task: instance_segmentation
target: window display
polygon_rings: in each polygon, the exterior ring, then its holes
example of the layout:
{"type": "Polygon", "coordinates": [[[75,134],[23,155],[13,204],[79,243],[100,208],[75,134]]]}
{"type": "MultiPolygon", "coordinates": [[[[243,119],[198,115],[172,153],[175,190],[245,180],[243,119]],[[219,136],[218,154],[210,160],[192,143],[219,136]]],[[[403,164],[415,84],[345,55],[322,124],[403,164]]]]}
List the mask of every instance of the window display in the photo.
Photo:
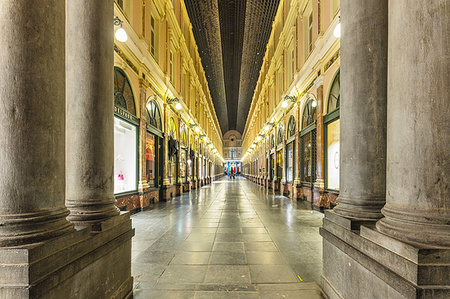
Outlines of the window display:
{"type": "Polygon", "coordinates": [[[114,117],[114,159],[115,157],[114,166],[114,193],[122,193],[137,190],[137,157],[136,146],[137,130],[136,126],[124,121],[117,117],[114,117]]]}
{"type": "Polygon", "coordinates": [[[338,119],[327,125],[327,189],[339,190],[339,164],[340,146],[339,142],[340,138],[339,131],[340,133],[340,120],[338,119]]]}
{"type": "Polygon", "coordinates": [[[293,153],[294,155],[293,146],[293,142],[292,142],[287,145],[287,182],[290,183],[293,181],[293,175],[294,171],[293,164],[294,166],[293,159],[293,153]]]}
{"type": "Polygon", "coordinates": [[[146,139],[146,181],[147,181],[149,185],[153,186],[157,184],[156,180],[155,182],[156,176],[156,161],[155,156],[156,158],[155,143],[155,138],[152,134],[147,134],[146,139]]]}
{"type": "Polygon", "coordinates": [[[313,151],[312,136],[312,132],[310,132],[305,135],[301,137],[301,173],[301,180],[305,182],[312,183],[314,179],[314,173],[312,157],[313,151]]]}

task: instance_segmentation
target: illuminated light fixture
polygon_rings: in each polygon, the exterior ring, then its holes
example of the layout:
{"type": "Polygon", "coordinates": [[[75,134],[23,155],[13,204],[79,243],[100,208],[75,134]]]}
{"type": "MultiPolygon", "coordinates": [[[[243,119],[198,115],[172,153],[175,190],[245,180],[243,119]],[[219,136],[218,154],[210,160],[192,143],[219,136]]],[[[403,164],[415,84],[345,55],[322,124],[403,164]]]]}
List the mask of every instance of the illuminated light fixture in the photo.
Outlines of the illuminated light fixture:
{"type": "Polygon", "coordinates": [[[169,98],[166,100],[167,104],[172,105],[170,104],[176,103],[175,107],[177,110],[181,110],[182,106],[180,103],[178,98],[176,97],[172,98],[169,98]]]}
{"type": "Polygon", "coordinates": [[[191,164],[192,162],[189,158],[187,161],[188,164],[191,164]]]}
{"type": "Polygon", "coordinates": [[[317,107],[317,101],[315,100],[313,100],[311,104],[313,108],[314,107],[317,107]]]}
{"type": "Polygon", "coordinates": [[[257,137],[257,140],[258,142],[262,140],[262,138],[259,134],[257,137]]]}
{"type": "Polygon", "coordinates": [[[200,129],[197,125],[195,128],[195,132],[199,133],[200,131],[200,129]]]}
{"type": "Polygon", "coordinates": [[[336,26],[333,32],[333,34],[336,38],[340,38],[341,36],[341,30],[340,15],[339,17],[339,22],[336,26]]]}
{"type": "Polygon", "coordinates": [[[121,27],[117,29],[115,33],[115,38],[120,42],[126,42],[128,38],[128,36],[126,32],[122,27],[122,25],[123,21],[121,20],[116,16],[115,18],[114,16],[114,24],[115,26],[119,26],[121,27]]]}
{"type": "Polygon", "coordinates": [[[175,106],[175,107],[177,110],[181,110],[182,109],[182,105],[179,103],[178,102],[175,106]]]}
{"type": "Polygon", "coordinates": [[[288,107],[289,104],[287,100],[284,100],[281,105],[282,108],[284,108],[288,107]]]}

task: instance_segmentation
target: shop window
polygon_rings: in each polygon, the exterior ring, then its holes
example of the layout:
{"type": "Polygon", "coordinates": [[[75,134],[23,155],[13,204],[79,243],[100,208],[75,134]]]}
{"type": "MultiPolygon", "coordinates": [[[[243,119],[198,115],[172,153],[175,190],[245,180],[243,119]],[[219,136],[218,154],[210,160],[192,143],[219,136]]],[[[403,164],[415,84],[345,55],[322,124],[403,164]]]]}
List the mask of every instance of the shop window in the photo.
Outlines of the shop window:
{"type": "Polygon", "coordinates": [[[294,154],[295,146],[294,142],[295,138],[295,118],[292,114],[289,119],[287,133],[287,139],[288,143],[286,147],[286,153],[287,157],[286,164],[286,178],[288,183],[292,183],[293,182],[294,172],[294,164],[295,166],[294,159],[294,154]]]}
{"type": "Polygon", "coordinates": [[[115,66],[114,71],[114,105],[119,107],[125,110],[134,115],[136,115],[136,111],[133,93],[131,87],[130,83],[123,71],[115,66]]]}
{"type": "Polygon", "coordinates": [[[147,133],[146,140],[146,180],[149,184],[150,185],[156,186],[158,182],[157,181],[157,171],[156,167],[157,167],[156,163],[157,159],[157,153],[158,149],[156,144],[156,140],[155,136],[149,133],[147,133]]]}
{"type": "Polygon", "coordinates": [[[123,193],[137,190],[137,143],[138,121],[135,117],[136,114],[134,98],[129,80],[121,69],[115,67],[114,72],[114,104],[121,113],[118,115],[129,114],[125,119],[118,116],[114,116],[114,193],[123,193]]]}
{"type": "Polygon", "coordinates": [[[340,108],[340,73],[338,72],[332,84],[332,86],[330,90],[329,99],[328,97],[327,113],[330,113],[339,108],[340,108]]]}
{"type": "Polygon", "coordinates": [[[154,100],[150,100],[147,104],[147,123],[149,124],[153,127],[161,131],[162,131],[161,116],[159,108],[157,102],[154,100]]]}
{"type": "Polygon", "coordinates": [[[292,142],[287,145],[286,150],[287,160],[287,164],[286,179],[288,183],[292,183],[293,182],[294,166],[294,151],[293,146],[294,148],[294,143],[292,142]]]}
{"type": "Polygon", "coordinates": [[[340,181],[339,176],[339,165],[340,153],[339,149],[340,145],[339,135],[340,125],[340,120],[338,119],[334,121],[327,124],[327,159],[327,189],[339,190],[339,185],[340,181]]]}
{"type": "Polygon", "coordinates": [[[324,121],[326,130],[326,142],[325,159],[326,167],[325,166],[326,189],[339,190],[340,181],[339,172],[340,146],[340,121],[339,117],[340,105],[340,73],[338,72],[331,86],[328,98],[327,113],[324,117],[324,121]]]}
{"type": "Polygon", "coordinates": [[[301,169],[300,173],[302,182],[311,184],[315,181],[316,163],[316,130],[315,126],[316,114],[315,99],[309,99],[306,104],[304,110],[302,117],[302,128],[300,142],[300,146],[301,156],[300,161],[301,169]]]}
{"type": "Polygon", "coordinates": [[[278,130],[277,138],[277,142],[278,146],[280,144],[282,144],[283,140],[283,133],[284,129],[282,125],[281,124],[278,130]]]}
{"type": "Polygon", "coordinates": [[[137,190],[137,183],[136,179],[137,171],[137,152],[136,148],[137,132],[137,127],[115,116],[114,121],[114,155],[115,159],[114,164],[114,171],[115,175],[114,186],[114,193],[121,193],[133,191],[137,190]]]}

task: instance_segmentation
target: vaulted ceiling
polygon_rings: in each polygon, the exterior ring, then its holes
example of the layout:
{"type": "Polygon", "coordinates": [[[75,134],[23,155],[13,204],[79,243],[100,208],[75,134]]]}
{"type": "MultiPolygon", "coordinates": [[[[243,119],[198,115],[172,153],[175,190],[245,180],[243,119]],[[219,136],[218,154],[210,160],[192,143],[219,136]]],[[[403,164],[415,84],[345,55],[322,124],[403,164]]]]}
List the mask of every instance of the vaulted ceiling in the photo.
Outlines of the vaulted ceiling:
{"type": "Polygon", "coordinates": [[[199,51],[218,119],[223,133],[233,129],[243,133],[253,94],[259,75],[266,47],[272,29],[272,25],[280,0],[185,0],[186,5],[199,51]]]}

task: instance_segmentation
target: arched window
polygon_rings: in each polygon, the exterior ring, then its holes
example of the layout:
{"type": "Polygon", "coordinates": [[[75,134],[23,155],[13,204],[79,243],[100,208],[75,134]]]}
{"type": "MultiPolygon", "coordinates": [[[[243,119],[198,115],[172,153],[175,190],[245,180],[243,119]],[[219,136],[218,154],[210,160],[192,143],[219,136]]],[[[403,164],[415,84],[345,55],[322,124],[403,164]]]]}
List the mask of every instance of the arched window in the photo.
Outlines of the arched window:
{"type": "Polygon", "coordinates": [[[147,123],[157,129],[162,130],[161,117],[160,111],[157,102],[154,100],[150,100],[147,104],[147,123]]]}
{"type": "Polygon", "coordinates": [[[288,139],[293,136],[295,136],[295,118],[292,114],[289,119],[287,133],[287,139],[288,139]]]}
{"type": "Polygon", "coordinates": [[[329,97],[328,98],[327,113],[329,113],[339,108],[340,106],[340,72],[338,72],[333,81],[332,85],[330,89],[329,97]]]}
{"type": "Polygon", "coordinates": [[[134,98],[130,83],[124,72],[120,68],[114,67],[114,105],[124,109],[130,113],[136,116],[136,111],[134,98]]]}
{"type": "Polygon", "coordinates": [[[172,116],[169,120],[168,127],[169,136],[173,139],[176,140],[178,139],[176,123],[172,116]]]}
{"type": "Polygon", "coordinates": [[[281,144],[283,140],[283,135],[284,129],[283,125],[280,125],[278,130],[277,139],[277,144],[281,144]]]}
{"type": "Polygon", "coordinates": [[[271,138],[271,148],[274,148],[275,146],[275,137],[272,133],[271,138]]]}
{"type": "Polygon", "coordinates": [[[181,134],[180,132],[181,138],[180,137],[182,146],[187,146],[188,144],[187,139],[187,135],[185,127],[183,126],[182,130],[181,128],[181,134]]]}
{"type": "Polygon", "coordinates": [[[307,102],[304,109],[302,119],[302,129],[304,129],[310,125],[315,123],[316,117],[316,105],[313,105],[314,102],[315,104],[315,100],[311,98],[307,101],[307,102]]]}

